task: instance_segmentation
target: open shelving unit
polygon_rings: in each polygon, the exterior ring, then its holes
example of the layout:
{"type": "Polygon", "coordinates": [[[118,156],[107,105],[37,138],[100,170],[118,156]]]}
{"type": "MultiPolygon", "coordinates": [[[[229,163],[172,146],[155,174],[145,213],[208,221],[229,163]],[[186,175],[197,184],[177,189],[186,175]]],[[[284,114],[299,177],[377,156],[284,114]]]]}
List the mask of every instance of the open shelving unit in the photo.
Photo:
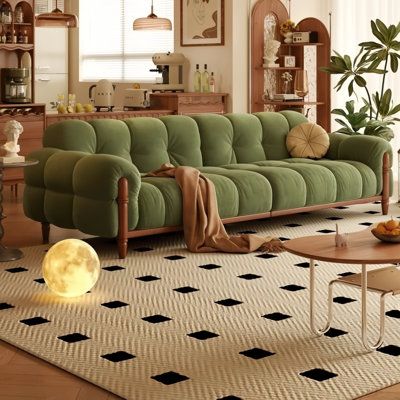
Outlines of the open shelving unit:
{"type": "Polygon", "coordinates": [[[268,107],[278,111],[292,108],[296,109],[308,107],[316,107],[316,122],[330,132],[330,111],[331,105],[330,94],[331,88],[330,75],[321,71],[320,67],[329,65],[330,57],[330,36],[324,24],[316,18],[305,18],[297,24],[300,32],[315,31],[318,36],[318,43],[284,43],[279,30],[280,24],[289,18],[287,9],[280,0],[258,0],[253,8],[251,18],[251,112],[263,111],[268,107]],[[266,71],[275,73],[275,93],[282,93],[282,83],[279,76],[283,71],[295,72],[305,68],[305,50],[306,46],[314,46],[316,54],[316,59],[313,74],[315,78],[316,98],[311,101],[282,101],[264,100],[266,71]],[[277,54],[279,67],[267,67],[263,65],[264,47],[264,20],[272,16],[276,22],[274,38],[282,43],[277,54]],[[295,67],[283,67],[283,59],[285,55],[295,56],[296,62],[295,67]]]}

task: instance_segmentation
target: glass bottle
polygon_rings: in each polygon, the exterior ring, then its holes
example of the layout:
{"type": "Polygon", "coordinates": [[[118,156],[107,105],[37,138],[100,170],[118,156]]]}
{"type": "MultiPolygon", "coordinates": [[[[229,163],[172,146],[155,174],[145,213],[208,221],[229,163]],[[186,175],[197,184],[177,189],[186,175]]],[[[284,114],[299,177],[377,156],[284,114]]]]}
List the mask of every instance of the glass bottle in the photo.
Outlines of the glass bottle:
{"type": "Polygon", "coordinates": [[[27,35],[27,30],[24,30],[23,33],[23,43],[28,44],[29,40],[28,33],[27,35]]]}
{"type": "Polygon", "coordinates": [[[214,74],[215,73],[211,72],[211,75],[209,79],[209,90],[211,93],[215,93],[216,91],[216,84],[214,74]]]}
{"type": "Polygon", "coordinates": [[[15,10],[15,23],[23,23],[24,16],[22,7],[19,5],[18,5],[15,10]]]}
{"type": "Polygon", "coordinates": [[[12,35],[10,30],[9,29],[6,33],[6,43],[12,43],[12,35]]]}
{"type": "Polygon", "coordinates": [[[201,84],[202,88],[202,92],[208,93],[209,91],[210,93],[209,75],[208,71],[207,70],[207,64],[204,65],[204,70],[202,74],[201,84]]]}
{"type": "Polygon", "coordinates": [[[17,38],[17,43],[21,44],[24,43],[24,39],[23,35],[22,30],[19,30],[19,32],[17,38]]]}
{"type": "Polygon", "coordinates": [[[12,39],[12,43],[17,43],[17,36],[15,28],[13,31],[12,39]]]}
{"type": "Polygon", "coordinates": [[[2,29],[1,39],[1,43],[6,43],[7,38],[6,37],[6,31],[4,25],[2,29]]]}
{"type": "Polygon", "coordinates": [[[196,64],[196,70],[194,74],[194,92],[201,92],[202,80],[202,76],[199,69],[199,64],[196,64]]]}

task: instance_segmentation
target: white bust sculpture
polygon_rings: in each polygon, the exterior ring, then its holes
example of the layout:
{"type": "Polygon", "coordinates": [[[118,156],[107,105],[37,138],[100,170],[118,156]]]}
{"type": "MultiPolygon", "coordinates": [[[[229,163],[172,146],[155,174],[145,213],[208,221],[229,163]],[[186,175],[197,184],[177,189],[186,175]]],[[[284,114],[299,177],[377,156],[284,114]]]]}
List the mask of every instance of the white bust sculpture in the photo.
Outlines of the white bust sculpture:
{"type": "Polygon", "coordinates": [[[276,67],[280,65],[274,62],[278,58],[277,55],[278,50],[281,44],[278,40],[270,39],[265,42],[264,55],[264,60],[265,66],[270,67],[276,67]]]}
{"type": "Polygon", "coordinates": [[[6,143],[1,146],[2,149],[6,151],[6,155],[4,157],[0,157],[0,161],[4,163],[9,163],[24,162],[25,158],[23,156],[19,156],[18,153],[20,151],[20,147],[18,144],[18,139],[23,131],[23,127],[17,120],[11,120],[6,123],[3,131],[6,138],[6,143]]]}

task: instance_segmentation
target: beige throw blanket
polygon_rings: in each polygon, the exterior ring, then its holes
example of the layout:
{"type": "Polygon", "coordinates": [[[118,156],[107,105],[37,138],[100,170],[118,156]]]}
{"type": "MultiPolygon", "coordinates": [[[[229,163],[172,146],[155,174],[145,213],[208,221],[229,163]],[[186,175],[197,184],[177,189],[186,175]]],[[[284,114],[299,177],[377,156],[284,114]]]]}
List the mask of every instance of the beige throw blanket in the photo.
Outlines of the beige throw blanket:
{"type": "Polygon", "coordinates": [[[266,251],[283,251],[282,245],[279,239],[271,237],[263,237],[252,234],[244,234],[237,236],[229,236],[226,231],[219,215],[214,185],[211,181],[201,174],[197,169],[190,167],[175,167],[170,164],[164,164],[157,170],[151,172],[146,176],[161,177],[170,177],[175,178],[181,189],[183,201],[183,221],[184,235],[187,247],[192,252],[213,252],[217,251],[233,253],[249,253],[257,250],[266,251]]]}

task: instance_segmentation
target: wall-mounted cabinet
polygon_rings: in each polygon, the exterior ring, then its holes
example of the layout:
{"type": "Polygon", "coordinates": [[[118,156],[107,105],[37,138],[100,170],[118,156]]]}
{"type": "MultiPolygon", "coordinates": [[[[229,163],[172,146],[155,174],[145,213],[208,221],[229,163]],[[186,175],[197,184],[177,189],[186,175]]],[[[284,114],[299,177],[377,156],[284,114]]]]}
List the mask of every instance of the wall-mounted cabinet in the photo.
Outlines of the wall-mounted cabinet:
{"type": "Polygon", "coordinates": [[[315,18],[305,18],[297,24],[298,32],[312,32],[313,43],[309,42],[303,43],[285,43],[280,31],[280,25],[289,18],[288,11],[280,0],[259,0],[253,7],[251,19],[251,63],[251,112],[257,112],[267,110],[299,109],[303,111],[308,109],[315,108],[315,118],[317,123],[330,131],[330,75],[320,71],[320,67],[328,65],[330,58],[330,39],[328,31],[322,22],[315,18]],[[300,100],[280,100],[277,95],[287,92],[282,74],[288,72],[293,79],[290,83],[289,93],[294,93],[293,83],[296,75],[307,70],[310,89],[310,93],[300,100]],[[276,66],[269,66],[265,64],[265,45],[268,40],[278,40],[280,44],[277,54],[276,66]]]}

